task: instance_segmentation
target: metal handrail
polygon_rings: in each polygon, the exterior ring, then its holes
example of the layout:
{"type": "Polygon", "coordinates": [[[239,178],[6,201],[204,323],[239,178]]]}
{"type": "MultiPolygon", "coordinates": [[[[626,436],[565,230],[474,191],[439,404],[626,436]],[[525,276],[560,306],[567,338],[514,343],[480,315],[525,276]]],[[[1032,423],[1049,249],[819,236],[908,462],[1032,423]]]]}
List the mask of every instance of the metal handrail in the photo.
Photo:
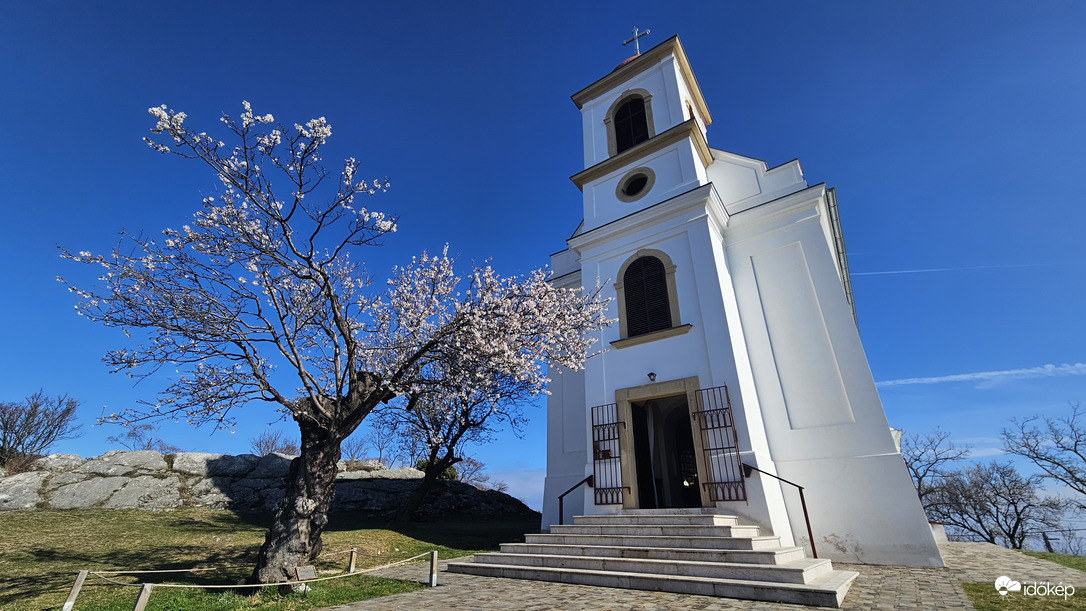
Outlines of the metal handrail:
{"type": "Polygon", "coordinates": [[[806,524],[809,540],[812,550],[812,556],[816,559],[818,558],[811,525],[804,495],[804,487],[771,473],[766,472],[745,463],[741,463],[744,473],[744,478],[749,478],[752,471],[756,471],[797,488],[799,492],[800,501],[806,524]]]}
{"type": "Polygon", "coordinates": [[[594,487],[594,475],[589,475],[563,493],[558,497],[559,525],[563,525],[564,503],[564,497],[583,485],[587,483],[589,487],[594,487]]]}

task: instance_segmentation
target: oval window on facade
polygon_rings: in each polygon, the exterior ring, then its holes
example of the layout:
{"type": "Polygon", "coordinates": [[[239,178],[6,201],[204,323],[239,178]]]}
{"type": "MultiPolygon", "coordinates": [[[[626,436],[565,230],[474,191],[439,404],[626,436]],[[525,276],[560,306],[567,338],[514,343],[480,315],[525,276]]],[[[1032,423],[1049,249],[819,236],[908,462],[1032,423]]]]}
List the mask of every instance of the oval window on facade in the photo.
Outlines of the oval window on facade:
{"type": "Polygon", "coordinates": [[[655,181],[655,173],[650,169],[646,167],[642,167],[629,171],[619,182],[616,191],[616,195],[619,200],[626,202],[632,202],[637,200],[644,196],[652,187],[655,181]]]}

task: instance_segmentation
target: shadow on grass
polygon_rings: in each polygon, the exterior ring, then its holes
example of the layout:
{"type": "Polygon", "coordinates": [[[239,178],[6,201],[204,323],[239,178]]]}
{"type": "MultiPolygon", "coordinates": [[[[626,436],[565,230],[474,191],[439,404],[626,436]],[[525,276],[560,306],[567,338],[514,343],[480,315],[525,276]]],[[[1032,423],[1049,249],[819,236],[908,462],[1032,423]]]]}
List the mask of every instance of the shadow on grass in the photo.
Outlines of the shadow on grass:
{"type": "MultiPolygon", "coordinates": [[[[137,574],[116,578],[124,582],[169,580],[182,583],[231,584],[250,573],[256,558],[256,550],[212,552],[201,546],[173,547],[160,549],[114,550],[109,551],[108,562],[104,562],[101,554],[68,549],[60,550],[53,548],[31,548],[23,552],[42,565],[59,567],[50,572],[3,576],[4,587],[0,591],[0,610],[21,600],[34,598],[58,591],[68,592],[79,570],[144,570],[148,571],[189,569],[198,564],[188,558],[199,555],[199,566],[232,567],[219,571],[162,575],[137,574]],[[62,567],[71,567],[70,573],[58,569],[62,567]],[[178,561],[178,555],[189,556],[178,561]]],[[[84,587],[121,587],[90,575],[84,587]]]]}
{"type": "Polygon", "coordinates": [[[497,550],[501,543],[523,542],[525,534],[538,533],[540,525],[539,517],[498,520],[490,518],[468,517],[453,518],[447,517],[430,521],[419,521],[407,523],[396,523],[383,516],[366,516],[344,513],[331,514],[330,523],[324,532],[351,531],[366,529],[385,529],[434,546],[466,551],[477,550],[497,550]]]}
{"type": "Polygon", "coordinates": [[[199,533],[214,534],[222,532],[230,533],[239,528],[254,528],[266,531],[271,525],[274,514],[270,512],[234,512],[223,511],[212,514],[198,517],[183,516],[168,523],[170,527],[182,528],[195,534],[199,533]]]}

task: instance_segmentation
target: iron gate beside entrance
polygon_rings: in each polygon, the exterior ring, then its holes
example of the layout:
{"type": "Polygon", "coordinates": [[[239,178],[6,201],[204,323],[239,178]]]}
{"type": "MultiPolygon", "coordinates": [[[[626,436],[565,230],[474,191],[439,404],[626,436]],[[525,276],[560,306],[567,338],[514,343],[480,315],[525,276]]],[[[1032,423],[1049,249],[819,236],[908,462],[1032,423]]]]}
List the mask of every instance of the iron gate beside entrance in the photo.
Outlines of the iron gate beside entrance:
{"type": "Polygon", "coordinates": [[[623,504],[621,473],[620,444],[620,427],[625,427],[626,423],[618,420],[617,411],[617,404],[607,404],[591,408],[594,476],[593,486],[594,492],[594,503],[598,505],[623,504]]]}
{"type": "MultiPolygon", "coordinates": [[[[696,422],[704,458],[703,486],[710,501],[745,501],[747,497],[728,390],[726,386],[696,390],[688,395],[694,402],[689,406],[691,417],[696,422]]],[[[618,405],[613,403],[591,407],[594,490],[595,505],[623,504],[623,493],[620,430],[628,424],[619,419],[618,405]]]]}
{"type": "Polygon", "coordinates": [[[746,501],[745,484],[739,454],[737,434],[735,430],[729,395],[726,385],[712,388],[698,390],[694,393],[695,403],[691,410],[691,415],[699,426],[707,473],[707,480],[703,483],[712,501],[746,501]]]}

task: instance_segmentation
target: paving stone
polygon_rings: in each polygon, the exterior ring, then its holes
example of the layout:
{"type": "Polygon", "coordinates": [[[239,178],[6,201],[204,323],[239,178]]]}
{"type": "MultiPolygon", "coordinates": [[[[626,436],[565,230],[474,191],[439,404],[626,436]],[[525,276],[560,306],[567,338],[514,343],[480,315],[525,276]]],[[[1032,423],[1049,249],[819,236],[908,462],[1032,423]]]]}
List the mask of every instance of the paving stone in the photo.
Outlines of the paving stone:
{"type": "MultiPolygon", "coordinates": [[[[446,572],[447,562],[441,562],[438,587],[332,607],[325,611],[398,611],[405,609],[524,611],[563,609],[591,609],[595,611],[657,611],[683,609],[714,611],[752,610],[757,611],[812,610],[812,607],[668,593],[584,586],[559,583],[482,577],[446,572]]],[[[1086,573],[1027,556],[1020,552],[985,543],[947,543],[939,546],[948,568],[914,568],[834,563],[835,568],[860,572],[844,601],[843,609],[867,611],[886,610],[969,611],[973,609],[959,582],[993,582],[1003,574],[1023,583],[1044,582],[1072,584],[1086,596],[1086,573]]],[[[425,562],[373,572],[378,576],[427,582],[429,565],[425,562]]]]}

